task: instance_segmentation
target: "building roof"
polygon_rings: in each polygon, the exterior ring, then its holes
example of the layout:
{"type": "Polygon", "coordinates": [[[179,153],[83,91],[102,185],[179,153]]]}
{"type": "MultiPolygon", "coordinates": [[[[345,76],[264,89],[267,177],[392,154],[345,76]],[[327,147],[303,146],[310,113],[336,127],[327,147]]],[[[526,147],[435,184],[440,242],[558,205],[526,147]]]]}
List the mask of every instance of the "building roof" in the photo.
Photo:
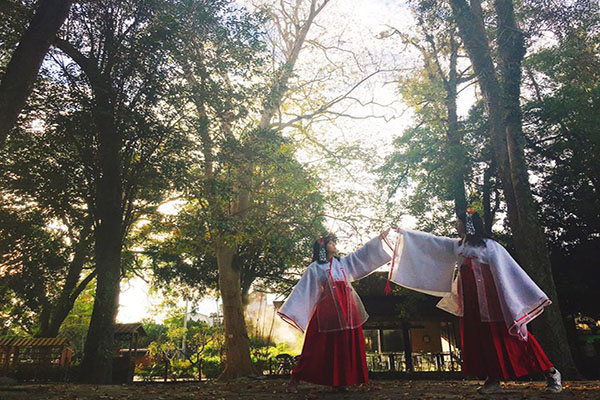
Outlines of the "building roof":
{"type": "Polygon", "coordinates": [[[115,335],[129,335],[133,334],[137,332],[141,336],[148,336],[144,329],[141,323],[131,323],[115,324],[115,335]]]}
{"type": "Polygon", "coordinates": [[[52,338],[0,338],[0,346],[21,347],[69,347],[70,344],[68,339],[64,337],[56,337],[52,338]]]}
{"type": "Polygon", "coordinates": [[[369,326],[379,325],[384,326],[390,326],[401,325],[401,320],[410,321],[433,320],[452,320],[453,316],[436,307],[440,299],[437,297],[427,295],[401,287],[395,284],[391,283],[392,292],[388,297],[384,293],[387,277],[387,273],[376,272],[358,281],[353,283],[355,288],[361,299],[370,318],[366,321],[369,326]]]}

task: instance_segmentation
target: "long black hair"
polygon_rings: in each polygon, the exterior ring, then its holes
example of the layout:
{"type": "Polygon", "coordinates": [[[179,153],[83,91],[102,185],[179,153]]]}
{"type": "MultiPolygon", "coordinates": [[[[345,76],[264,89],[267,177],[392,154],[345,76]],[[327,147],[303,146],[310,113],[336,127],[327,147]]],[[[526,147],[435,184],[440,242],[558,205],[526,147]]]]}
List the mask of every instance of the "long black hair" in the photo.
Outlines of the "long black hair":
{"type": "Polygon", "coordinates": [[[477,247],[485,247],[485,243],[484,238],[491,238],[485,231],[483,221],[479,214],[476,212],[471,212],[469,216],[467,216],[468,212],[464,212],[456,216],[463,224],[467,232],[466,237],[463,244],[468,244],[477,247]],[[474,230],[474,234],[469,234],[467,228],[468,218],[472,222],[474,230]]]}
{"type": "Polygon", "coordinates": [[[312,262],[316,261],[319,263],[323,263],[327,262],[327,244],[332,241],[336,243],[336,237],[332,234],[327,234],[322,237],[316,240],[313,244],[313,253],[312,262]]]}

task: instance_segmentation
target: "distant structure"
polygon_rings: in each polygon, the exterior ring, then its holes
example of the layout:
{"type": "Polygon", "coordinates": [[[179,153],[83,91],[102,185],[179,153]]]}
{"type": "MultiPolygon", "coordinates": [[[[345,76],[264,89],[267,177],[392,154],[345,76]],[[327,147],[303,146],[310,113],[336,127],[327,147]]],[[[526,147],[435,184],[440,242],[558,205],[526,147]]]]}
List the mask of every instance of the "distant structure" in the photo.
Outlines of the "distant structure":
{"type": "Polygon", "coordinates": [[[9,376],[21,381],[45,381],[49,380],[60,381],[66,379],[73,353],[68,339],[63,337],[58,337],[54,338],[0,338],[0,376],[9,376]]]}
{"type": "Polygon", "coordinates": [[[141,323],[134,323],[116,324],[114,336],[115,340],[119,345],[119,351],[113,359],[113,383],[123,383],[132,382],[136,365],[144,362],[139,359],[146,357],[147,351],[143,353],[138,349],[139,338],[147,335],[141,323]]]}
{"type": "Polygon", "coordinates": [[[453,372],[461,370],[460,332],[457,318],[437,308],[438,297],[424,295],[398,286],[394,287],[391,295],[387,296],[383,293],[388,273],[376,272],[357,282],[355,287],[370,317],[363,326],[369,370],[374,371],[431,372],[453,372]]]}

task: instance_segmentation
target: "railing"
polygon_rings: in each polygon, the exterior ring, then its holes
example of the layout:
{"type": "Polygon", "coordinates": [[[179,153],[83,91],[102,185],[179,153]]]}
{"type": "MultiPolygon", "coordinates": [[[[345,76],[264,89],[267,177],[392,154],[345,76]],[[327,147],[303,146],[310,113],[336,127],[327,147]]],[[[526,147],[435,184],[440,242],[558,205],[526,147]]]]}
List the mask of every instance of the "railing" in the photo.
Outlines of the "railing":
{"type": "MultiPolygon", "coordinates": [[[[448,372],[461,370],[461,362],[460,358],[457,354],[448,352],[438,353],[420,352],[412,354],[413,372],[448,372]]],[[[407,372],[405,356],[404,352],[391,352],[387,353],[367,353],[366,357],[368,370],[372,372],[407,372]]],[[[298,358],[287,354],[281,354],[266,361],[264,367],[264,373],[270,375],[289,375],[294,368],[298,358]]]]}
{"type": "MultiPolygon", "coordinates": [[[[412,356],[413,371],[418,372],[455,371],[461,371],[461,361],[459,355],[449,352],[436,353],[426,352],[414,352],[412,356]]],[[[367,353],[367,364],[369,371],[377,372],[396,371],[406,372],[408,370],[404,352],[391,352],[389,353],[367,353]]]]}
{"type": "Polygon", "coordinates": [[[265,366],[264,373],[268,373],[268,375],[289,375],[295,367],[298,360],[299,356],[292,356],[288,354],[280,354],[276,356],[267,360],[265,366]]]}

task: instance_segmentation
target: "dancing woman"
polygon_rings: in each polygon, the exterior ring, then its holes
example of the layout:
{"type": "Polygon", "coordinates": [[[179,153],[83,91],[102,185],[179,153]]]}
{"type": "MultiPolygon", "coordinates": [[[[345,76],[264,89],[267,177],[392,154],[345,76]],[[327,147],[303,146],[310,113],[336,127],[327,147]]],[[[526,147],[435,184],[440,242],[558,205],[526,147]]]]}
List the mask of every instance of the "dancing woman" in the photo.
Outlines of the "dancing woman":
{"type": "Polygon", "coordinates": [[[560,373],[554,367],[532,334],[528,333],[527,324],[541,313],[551,302],[546,295],[531,279],[502,246],[485,235],[482,219],[472,208],[457,216],[456,227],[460,239],[439,237],[417,231],[399,230],[400,236],[397,243],[395,266],[390,272],[390,280],[403,286],[426,293],[443,297],[437,306],[459,317],[462,347],[463,375],[487,378],[478,391],[485,394],[501,392],[500,380],[507,380],[544,371],[547,379],[547,391],[558,394],[562,389],[560,373]],[[459,272],[454,280],[456,264],[459,272]]]}
{"type": "Polygon", "coordinates": [[[388,232],[386,231],[378,237],[371,240],[360,249],[344,257],[338,258],[334,236],[321,237],[313,244],[313,260],[281,308],[278,313],[284,320],[302,332],[306,331],[303,349],[288,386],[288,390],[296,391],[297,384],[301,380],[317,384],[332,386],[341,390],[347,386],[369,382],[365,352],[365,343],[362,327],[368,316],[360,299],[350,283],[364,277],[391,260],[390,256],[384,249],[384,239],[388,232]]]}

